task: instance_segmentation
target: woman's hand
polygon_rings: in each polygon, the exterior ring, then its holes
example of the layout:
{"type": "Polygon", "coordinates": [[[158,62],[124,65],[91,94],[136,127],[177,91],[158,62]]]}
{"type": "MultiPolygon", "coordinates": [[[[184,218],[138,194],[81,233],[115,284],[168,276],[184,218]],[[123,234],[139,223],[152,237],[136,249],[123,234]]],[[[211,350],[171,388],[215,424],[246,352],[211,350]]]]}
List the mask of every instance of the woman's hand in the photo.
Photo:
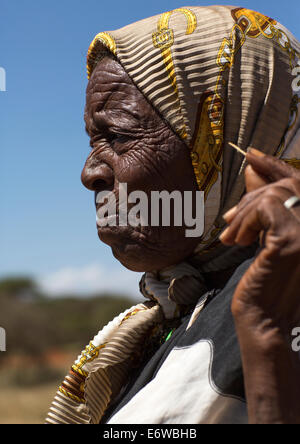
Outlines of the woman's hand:
{"type": "Polygon", "coordinates": [[[235,208],[228,213],[224,217],[229,225],[221,237],[222,242],[227,245],[239,244],[244,245],[250,245],[260,236],[262,248],[255,261],[241,281],[234,296],[232,310],[235,317],[243,317],[244,322],[255,311],[258,317],[262,317],[264,324],[267,318],[271,325],[279,329],[282,334],[289,335],[293,327],[300,325],[300,205],[296,206],[289,210],[283,205],[292,195],[300,196],[300,173],[295,169],[276,159],[269,156],[256,156],[248,153],[247,158],[250,165],[246,170],[246,185],[248,193],[235,208]]]}
{"type": "Polygon", "coordinates": [[[300,422],[300,362],[298,356],[291,349],[291,335],[293,328],[300,325],[300,204],[288,210],[284,204],[291,196],[300,196],[300,172],[273,157],[259,154],[254,150],[247,155],[248,166],[245,173],[247,193],[240,203],[224,216],[228,226],[220,238],[225,245],[249,245],[259,238],[262,247],[255,260],[241,280],[233,297],[232,308],[242,355],[250,422],[272,423],[277,422],[300,422]]]}

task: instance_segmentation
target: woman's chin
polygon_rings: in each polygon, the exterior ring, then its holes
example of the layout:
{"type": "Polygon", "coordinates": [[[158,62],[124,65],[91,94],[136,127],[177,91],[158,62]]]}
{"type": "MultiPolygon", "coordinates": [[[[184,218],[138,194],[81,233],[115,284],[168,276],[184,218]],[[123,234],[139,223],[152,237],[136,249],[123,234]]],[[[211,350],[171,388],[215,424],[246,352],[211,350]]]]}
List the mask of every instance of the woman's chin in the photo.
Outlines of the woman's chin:
{"type": "Polygon", "coordinates": [[[114,256],[123,266],[132,271],[137,272],[152,272],[163,269],[172,265],[174,265],[179,262],[175,260],[173,254],[169,257],[165,255],[160,251],[150,250],[145,246],[134,244],[124,244],[120,246],[115,245],[111,247],[114,256]]]}
{"type": "Polygon", "coordinates": [[[156,240],[156,242],[153,241],[153,233],[145,231],[142,233],[132,228],[124,227],[98,227],[98,235],[100,240],[111,247],[114,256],[123,266],[132,271],[139,272],[149,272],[162,269],[173,265],[183,260],[192,253],[194,246],[184,239],[180,249],[180,241],[174,242],[174,236],[171,241],[166,243],[167,236],[160,236],[164,238],[163,244],[156,240]]]}
{"type": "Polygon", "coordinates": [[[114,256],[123,266],[132,271],[137,272],[141,272],[154,271],[157,267],[153,259],[149,258],[147,261],[147,255],[142,247],[137,245],[131,244],[123,244],[122,246],[114,245],[111,248],[114,256]]]}

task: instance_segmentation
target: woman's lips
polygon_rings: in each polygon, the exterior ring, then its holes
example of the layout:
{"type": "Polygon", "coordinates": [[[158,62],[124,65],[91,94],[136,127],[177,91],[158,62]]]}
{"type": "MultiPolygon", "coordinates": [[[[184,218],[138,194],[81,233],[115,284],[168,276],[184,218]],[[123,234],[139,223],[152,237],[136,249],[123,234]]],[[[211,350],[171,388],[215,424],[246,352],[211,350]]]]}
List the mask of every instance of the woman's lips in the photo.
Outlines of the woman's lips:
{"type": "Polygon", "coordinates": [[[97,226],[97,231],[99,239],[106,244],[113,248],[120,249],[122,250],[130,245],[134,245],[137,243],[137,239],[135,238],[134,233],[132,228],[128,226],[126,227],[107,226],[109,225],[101,227],[97,226]]]}
{"type": "Polygon", "coordinates": [[[97,227],[101,229],[102,228],[116,226],[117,224],[117,218],[118,218],[117,214],[112,214],[99,218],[97,215],[96,220],[97,227]]]}

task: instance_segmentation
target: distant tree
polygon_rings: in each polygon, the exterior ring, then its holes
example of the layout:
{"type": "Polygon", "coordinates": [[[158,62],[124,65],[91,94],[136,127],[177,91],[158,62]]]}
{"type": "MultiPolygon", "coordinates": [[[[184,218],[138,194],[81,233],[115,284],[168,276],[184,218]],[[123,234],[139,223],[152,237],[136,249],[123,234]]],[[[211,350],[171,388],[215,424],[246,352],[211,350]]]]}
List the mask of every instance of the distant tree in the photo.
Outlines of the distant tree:
{"type": "Polygon", "coordinates": [[[8,277],[0,280],[0,296],[3,295],[18,299],[24,299],[31,298],[37,293],[37,289],[36,284],[32,278],[26,277],[8,277]]]}
{"type": "Polygon", "coordinates": [[[30,277],[11,277],[0,280],[0,327],[5,329],[7,337],[6,353],[1,355],[0,367],[6,357],[15,354],[20,354],[37,357],[41,357],[50,349],[71,348],[80,352],[101,328],[121,312],[133,305],[133,301],[121,295],[108,295],[102,294],[84,298],[80,298],[72,296],[67,297],[49,298],[46,294],[40,295],[36,284],[30,277]]]}

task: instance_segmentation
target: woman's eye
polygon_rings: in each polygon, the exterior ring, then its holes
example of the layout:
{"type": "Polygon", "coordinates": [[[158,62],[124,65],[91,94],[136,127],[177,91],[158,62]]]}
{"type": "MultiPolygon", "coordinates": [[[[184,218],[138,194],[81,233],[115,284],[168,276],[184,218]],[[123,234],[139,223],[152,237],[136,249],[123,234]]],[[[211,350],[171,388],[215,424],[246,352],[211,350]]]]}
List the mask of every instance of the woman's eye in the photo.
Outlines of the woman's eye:
{"type": "Polygon", "coordinates": [[[123,148],[122,144],[126,142],[131,138],[128,136],[123,134],[112,132],[108,132],[108,133],[100,135],[99,134],[92,137],[91,137],[90,141],[90,145],[92,149],[93,149],[101,143],[105,144],[106,143],[110,144],[113,148],[115,143],[119,144],[118,145],[118,151],[122,150],[120,149],[125,149],[125,145],[123,148]]]}
{"type": "Polygon", "coordinates": [[[123,134],[115,133],[110,133],[108,139],[110,143],[114,142],[118,142],[122,143],[128,140],[128,136],[127,136],[123,134]]]}

